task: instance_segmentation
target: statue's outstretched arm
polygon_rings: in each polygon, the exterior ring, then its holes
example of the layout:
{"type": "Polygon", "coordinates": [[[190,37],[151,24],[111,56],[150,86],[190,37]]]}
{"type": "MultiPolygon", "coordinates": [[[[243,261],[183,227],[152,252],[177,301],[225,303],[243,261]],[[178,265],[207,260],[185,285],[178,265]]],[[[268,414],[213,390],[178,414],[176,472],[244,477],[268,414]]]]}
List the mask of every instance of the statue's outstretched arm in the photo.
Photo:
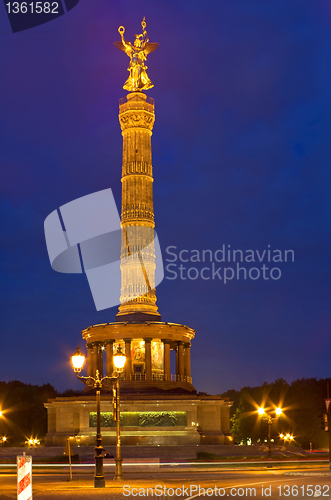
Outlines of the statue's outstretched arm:
{"type": "Polygon", "coordinates": [[[121,25],[118,29],[119,34],[120,33],[122,44],[124,45],[125,49],[129,49],[131,44],[127,43],[124,38],[124,36],[125,28],[122,26],[121,25]]]}
{"type": "Polygon", "coordinates": [[[144,42],[145,46],[149,41],[149,38],[147,34],[147,31],[144,31],[144,42]]]}

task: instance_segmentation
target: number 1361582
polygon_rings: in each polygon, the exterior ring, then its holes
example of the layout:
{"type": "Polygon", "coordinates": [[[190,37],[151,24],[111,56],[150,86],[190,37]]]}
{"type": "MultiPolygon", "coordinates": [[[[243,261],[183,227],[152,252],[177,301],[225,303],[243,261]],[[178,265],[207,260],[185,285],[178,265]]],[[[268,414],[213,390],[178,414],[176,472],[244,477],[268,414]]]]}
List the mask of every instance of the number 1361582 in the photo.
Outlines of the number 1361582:
{"type": "Polygon", "coordinates": [[[284,496],[284,497],[291,496],[289,497],[304,496],[318,497],[317,496],[327,497],[331,496],[329,494],[330,486],[325,484],[326,485],[304,485],[300,486],[294,485],[282,485],[277,487],[279,495],[279,497],[284,496]]]}
{"type": "Polygon", "coordinates": [[[27,13],[34,14],[34,13],[39,14],[43,13],[46,14],[59,14],[59,9],[58,11],[59,6],[58,2],[44,2],[40,1],[34,2],[28,2],[22,1],[24,2],[8,2],[6,5],[8,14],[19,14],[19,13],[23,14],[27,13]]]}

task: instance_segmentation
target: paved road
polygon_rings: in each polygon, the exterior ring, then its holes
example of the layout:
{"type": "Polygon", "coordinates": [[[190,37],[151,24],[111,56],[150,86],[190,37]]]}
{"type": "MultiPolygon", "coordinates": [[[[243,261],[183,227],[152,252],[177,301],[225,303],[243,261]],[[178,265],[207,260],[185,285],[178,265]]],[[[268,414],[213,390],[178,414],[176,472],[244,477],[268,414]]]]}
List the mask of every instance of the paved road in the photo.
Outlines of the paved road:
{"type": "MultiPolygon", "coordinates": [[[[93,476],[75,474],[73,481],[69,482],[64,474],[58,475],[34,474],[33,479],[33,497],[37,500],[69,500],[78,498],[82,500],[97,499],[120,500],[151,497],[163,500],[168,500],[172,498],[189,499],[209,498],[214,500],[238,498],[262,500],[275,499],[287,499],[306,500],[320,496],[322,500],[331,496],[331,476],[325,469],[320,471],[297,471],[297,475],[285,475],[283,470],[270,469],[259,471],[221,471],[209,472],[197,471],[193,472],[185,471],[162,471],[158,473],[152,473],[126,474],[125,481],[121,483],[112,481],[112,474],[106,474],[106,489],[94,489],[93,484],[93,476]]],[[[12,474],[0,474],[0,500],[16,499],[16,476],[12,474]]],[[[296,474],[294,470],[289,474],[296,474]]]]}

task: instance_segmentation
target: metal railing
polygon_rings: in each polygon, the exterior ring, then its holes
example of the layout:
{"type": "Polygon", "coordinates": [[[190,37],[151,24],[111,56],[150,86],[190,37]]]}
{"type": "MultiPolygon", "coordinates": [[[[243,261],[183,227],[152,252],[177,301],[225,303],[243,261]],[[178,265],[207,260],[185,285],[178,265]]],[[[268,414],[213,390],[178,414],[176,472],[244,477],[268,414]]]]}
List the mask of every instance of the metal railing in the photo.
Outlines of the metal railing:
{"type": "Polygon", "coordinates": [[[171,381],[182,382],[192,383],[192,378],[190,377],[179,375],[173,375],[172,373],[171,377],[171,381]]]}
{"type": "Polygon", "coordinates": [[[146,380],[146,375],[141,373],[135,373],[131,374],[131,380],[136,381],[142,381],[146,380]]]}
{"type": "MultiPolygon", "coordinates": [[[[151,380],[156,381],[162,381],[181,382],[192,383],[192,378],[190,377],[172,374],[170,375],[170,379],[167,379],[166,375],[163,373],[153,373],[152,371],[152,375],[151,380]]],[[[146,374],[144,373],[131,373],[130,376],[130,380],[133,381],[145,381],[146,379],[146,374]]],[[[126,379],[125,372],[120,372],[119,377],[120,380],[125,381],[126,379]]]]}
{"type": "MultiPolygon", "coordinates": [[[[176,382],[181,382],[192,383],[192,378],[190,377],[172,374],[170,377],[169,381],[176,382]]],[[[146,379],[146,374],[144,373],[131,373],[130,378],[131,381],[145,381],[146,379]]],[[[156,381],[166,381],[166,377],[165,374],[161,373],[152,373],[152,377],[151,380],[156,381]]],[[[124,376],[120,378],[124,380],[124,376]]]]}

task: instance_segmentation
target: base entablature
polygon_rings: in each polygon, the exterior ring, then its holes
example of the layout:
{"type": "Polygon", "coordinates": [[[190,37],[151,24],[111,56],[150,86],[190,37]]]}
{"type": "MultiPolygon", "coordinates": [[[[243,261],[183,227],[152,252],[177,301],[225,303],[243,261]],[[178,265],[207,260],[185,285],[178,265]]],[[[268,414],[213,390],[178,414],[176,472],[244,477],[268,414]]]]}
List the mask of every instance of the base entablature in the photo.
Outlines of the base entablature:
{"type": "Polygon", "coordinates": [[[118,322],[93,325],[82,331],[82,337],[87,343],[94,342],[103,342],[111,339],[115,340],[124,339],[134,339],[155,338],[178,342],[178,341],[190,343],[195,335],[195,330],[183,325],[173,323],[161,322],[119,322],[118,322]]]}

